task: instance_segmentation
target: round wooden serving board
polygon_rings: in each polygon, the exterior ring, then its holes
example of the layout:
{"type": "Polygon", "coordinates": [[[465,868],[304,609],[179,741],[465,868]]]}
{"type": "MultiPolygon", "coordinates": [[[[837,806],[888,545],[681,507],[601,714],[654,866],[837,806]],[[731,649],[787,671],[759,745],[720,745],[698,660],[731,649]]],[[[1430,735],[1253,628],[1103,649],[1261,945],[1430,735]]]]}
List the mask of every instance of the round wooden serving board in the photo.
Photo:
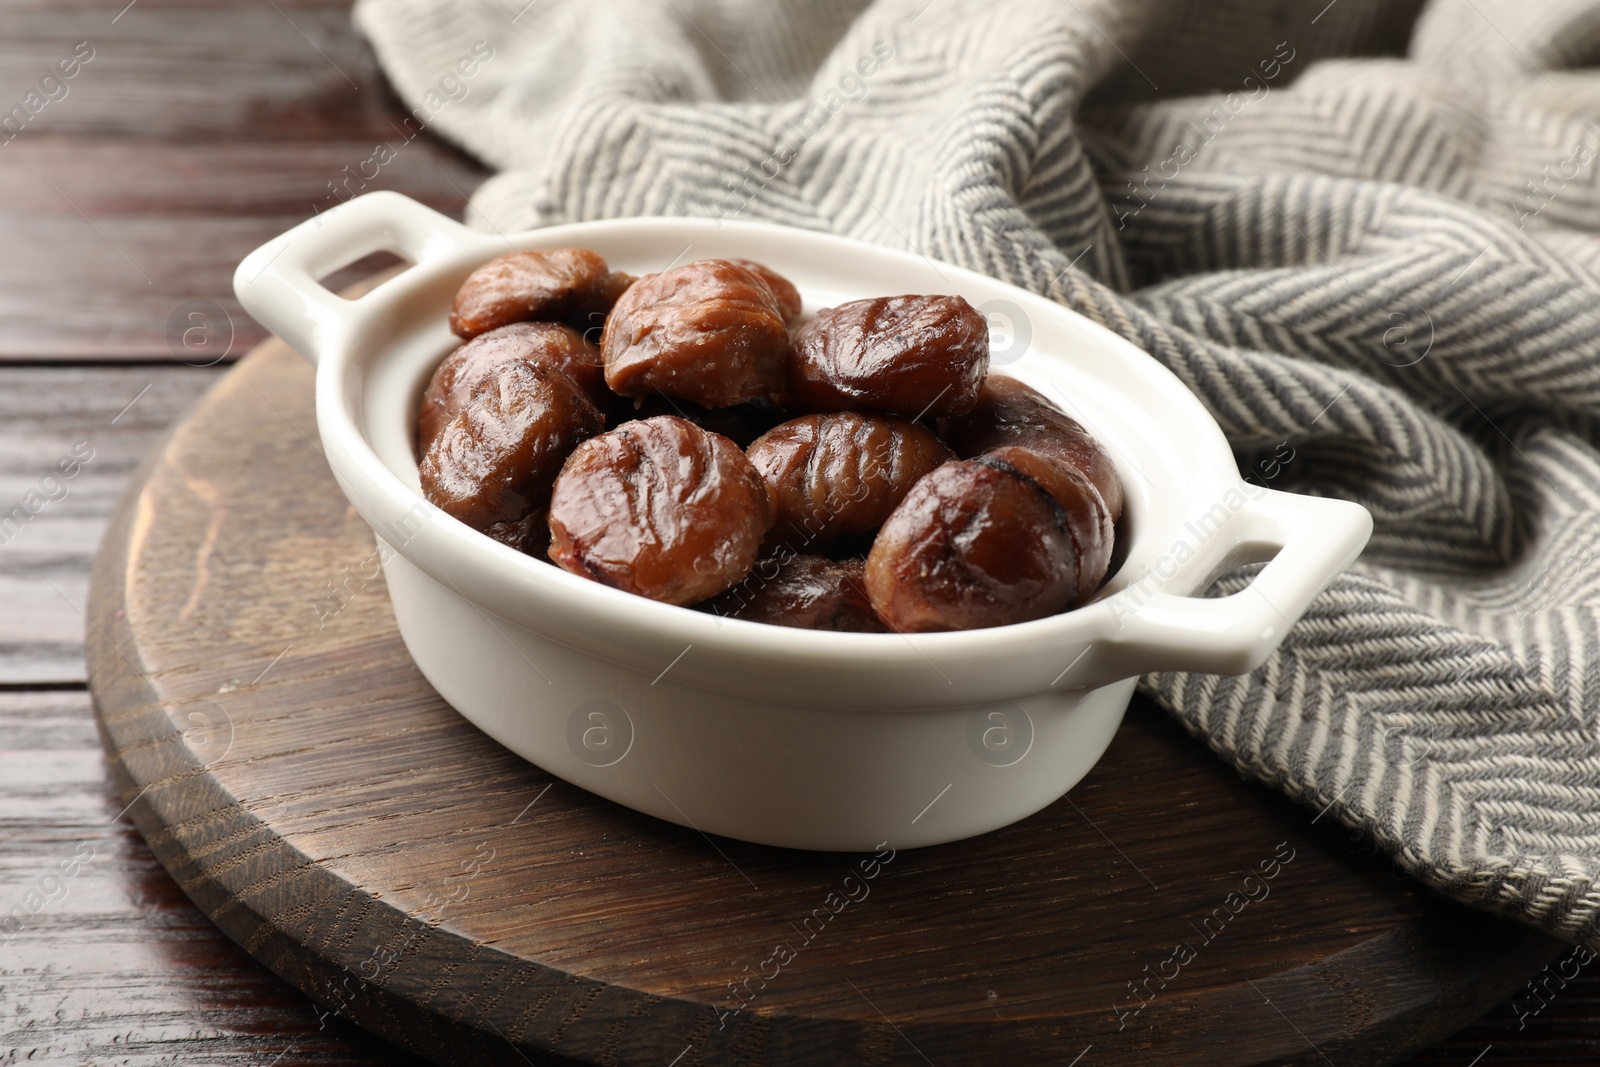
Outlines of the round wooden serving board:
{"type": "Polygon", "coordinates": [[[147,460],[102,547],[91,589],[89,667],[106,749],[135,822],[186,893],[234,940],[328,1009],[438,1062],[674,1065],[1077,1064],[1384,1064],[1438,1038],[1504,998],[1562,948],[1555,940],[1442,901],[1326,819],[1242,780],[1149,703],[1137,700],[1107,756],[1067,799],[1010,828],[958,844],[876,857],[793,852],[713,838],[619,808],[512,756],[456,715],[421,678],[397,636],[370,532],[342,497],[318,449],[309,364],[273,341],[251,354],[183,419],[147,460]]]}

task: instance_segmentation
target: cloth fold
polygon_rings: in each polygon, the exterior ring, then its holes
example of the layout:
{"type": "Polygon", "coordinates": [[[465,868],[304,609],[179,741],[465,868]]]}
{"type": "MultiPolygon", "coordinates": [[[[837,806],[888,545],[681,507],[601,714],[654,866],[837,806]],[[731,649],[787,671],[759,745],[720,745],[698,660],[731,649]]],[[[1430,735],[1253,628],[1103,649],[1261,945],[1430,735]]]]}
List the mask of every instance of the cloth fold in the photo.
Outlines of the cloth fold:
{"type": "Polygon", "coordinates": [[[400,93],[442,134],[500,170],[475,196],[467,221],[503,232],[561,222],[650,213],[770,220],[885,243],[981,271],[1064,303],[1143,347],[1177,374],[1214,414],[1253,479],[1280,489],[1358,499],[1375,514],[1375,537],[1354,570],[1331,587],[1263,668],[1241,678],[1159,673],[1141,686],[1233,766],[1374,837],[1408,870],[1453,897],[1600,947],[1600,283],[1600,72],[1600,5],[1586,0],[1435,0],[1431,3],[1343,0],[1294,10],[1262,0],[827,0],[607,0],[359,0],[355,15],[400,93]],[[493,50],[468,83],[444,80],[479,41],[493,50]]]}

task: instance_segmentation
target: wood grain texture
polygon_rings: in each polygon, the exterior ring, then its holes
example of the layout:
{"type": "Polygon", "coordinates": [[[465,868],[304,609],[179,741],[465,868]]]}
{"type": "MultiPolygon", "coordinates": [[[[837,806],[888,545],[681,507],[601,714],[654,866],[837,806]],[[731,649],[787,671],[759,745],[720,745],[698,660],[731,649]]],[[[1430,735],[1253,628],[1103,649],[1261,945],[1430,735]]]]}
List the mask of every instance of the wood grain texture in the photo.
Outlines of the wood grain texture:
{"type": "MultiPolygon", "coordinates": [[[[0,358],[11,362],[85,360],[195,360],[208,365],[215,354],[230,362],[266,336],[266,332],[241,310],[231,291],[232,271],[243,257],[264,242],[303,220],[302,216],[185,219],[98,216],[90,222],[77,216],[0,217],[0,228],[15,254],[0,259],[0,358]],[[65,276],[98,295],[90,307],[60,283],[65,276]],[[202,348],[199,357],[185,349],[186,332],[197,325],[202,348]]],[[[354,280],[349,273],[339,273],[329,281],[337,289],[354,280]]]]}
{"type": "Polygon", "coordinates": [[[24,128],[24,136],[83,136],[153,140],[263,139],[291,131],[298,139],[347,139],[357,134],[381,136],[388,120],[382,76],[372,52],[350,26],[349,4],[326,0],[310,3],[190,3],[155,0],[107,3],[94,0],[9,0],[5,5],[6,32],[0,39],[0,77],[5,109],[20,101],[57,62],[85,42],[91,57],[68,83],[67,95],[40,108],[24,128]]]}
{"type": "Polygon", "coordinates": [[[158,366],[119,368],[0,368],[0,604],[0,683],[81,683],[85,677],[83,661],[84,608],[89,566],[111,513],[136,465],[168,424],[220,376],[221,370],[158,366]],[[62,462],[76,473],[66,477],[62,462]]]}
{"type": "Polygon", "coordinates": [[[271,343],[245,361],[176,426],[120,510],[95,569],[89,665],[107,745],[131,815],[185,890],[230,935],[292,983],[361,1024],[433,1059],[512,1063],[547,1054],[607,1063],[746,1064],[1065,1062],[1092,1045],[1103,1062],[1170,1064],[1386,1063],[1449,1032],[1508,994],[1561,950],[1551,939],[1446,903],[1354,847],[1343,832],[1226,770],[1152,708],[1137,708],[1098,768],[1068,797],[1036,817],[971,842],[898,854],[882,865],[868,892],[817,929],[805,924],[862,857],[799,853],[710,838],[621,809],[549,776],[491,743],[443,704],[416,672],[396,634],[380,578],[347,585],[331,618],[317,604],[375,553],[371,535],[339,494],[311,437],[311,369],[283,346],[271,343]],[[1262,898],[1231,913],[1226,904],[1273,855],[1285,861],[1262,898]],[[1194,952],[1167,984],[1146,984],[1141,1013],[1129,986],[1168,968],[1177,944],[1194,952]],[[782,943],[795,957],[752,985],[782,943]]]}
{"type": "Polygon", "coordinates": [[[464,195],[482,179],[481,169],[444,143],[427,135],[405,139],[403,130],[390,130],[376,138],[309,142],[142,143],[132,147],[125,142],[21,138],[0,150],[0,204],[13,215],[75,217],[74,207],[88,215],[200,220],[248,217],[302,221],[316,210],[328,210],[347,191],[329,187],[371,157],[377,144],[389,145],[395,157],[381,169],[374,187],[394,188],[441,211],[461,212],[464,195]]]}
{"type": "Polygon", "coordinates": [[[145,1067],[174,1063],[376,1065],[418,1062],[311,1003],[262,968],[199,913],[166,874],[130,822],[118,814],[123,805],[109,786],[87,692],[0,693],[0,841],[0,1063],[99,1064],[145,1067]]]}
{"type": "Polygon", "coordinates": [[[220,5],[144,0],[127,7],[77,1],[66,3],[7,3],[0,43],[0,241],[0,360],[189,359],[180,341],[195,307],[212,309],[210,328],[232,340],[233,359],[267,336],[239,307],[230,289],[233,269],[248,251],[302,220],[360,192],[393,188],[455,215],[485,174],[481,167],[418,126],[384,81],[370,49],[350,27],[348,4],[330,2],[220,5]],[[58,97],[2,125],[57,62],[86,52],[93,51],[58,97]]]}

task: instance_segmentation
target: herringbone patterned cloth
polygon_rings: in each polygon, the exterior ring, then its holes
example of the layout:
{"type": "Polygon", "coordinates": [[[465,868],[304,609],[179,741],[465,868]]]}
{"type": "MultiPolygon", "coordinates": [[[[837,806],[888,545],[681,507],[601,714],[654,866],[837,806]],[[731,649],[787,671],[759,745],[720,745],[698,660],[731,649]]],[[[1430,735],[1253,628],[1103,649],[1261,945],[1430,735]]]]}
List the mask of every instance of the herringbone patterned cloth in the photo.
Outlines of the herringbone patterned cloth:
{"type": "Polygon", "coordinates": [[[1139,0],[782,0],[362,0],[356,14],[408,104],[432,127],[502,171],[477,194],[470,222],[503,230],[638,213],[768,219],[913,249],[1043,293],[1130,338],[1172,369],[1213,412],[1248,469],[1277,488],[1350,497],[1372,509],[1378,529],[1362,561],[1321,599],[1267,665],[1248,677],[1150,675],[1142,686],[1238,769],[1374,836],[1417,876],[1458,898],[1600,946],[1600,276],[1600,74],[1580,69],[1600,56],[1600,5],[1586,0],[1437,0],[1429,5],[1373,0],[1139,0]],[[494,57],[457,66],[483,40],[494,57]]]}

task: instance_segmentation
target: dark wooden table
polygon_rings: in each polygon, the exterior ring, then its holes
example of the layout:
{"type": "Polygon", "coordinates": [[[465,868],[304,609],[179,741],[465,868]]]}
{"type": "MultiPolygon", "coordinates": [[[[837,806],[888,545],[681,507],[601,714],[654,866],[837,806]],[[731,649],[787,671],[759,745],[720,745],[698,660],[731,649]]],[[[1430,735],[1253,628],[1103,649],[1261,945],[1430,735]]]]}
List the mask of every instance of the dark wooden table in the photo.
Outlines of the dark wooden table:
{"type": "MultiPolygon", "coordinates": [[[[89,565],[106,520],[136,463],[167,423],[264,335],[230,296],[231,270],[246,251],[334,200],[327,183],[386,143],[401,145],[400,107],[339,0],[252,0],[224,6],[165,0],[8,0],[0,17],[0,115],[23,102],[58,60],[93,54],[13,138],[0,132],[0,1063],[382,1064],[414,1061],[287,987],[212,927],[159,866],[114,799],[92,719],[83,666],[84,600],[89,565]],[[62,459],[80,460],[71,479],[49,476],[62,459]]],[[[1433,1065],[1575,1064],[1600,1060],[1600,967],[1566,984],[1552,971],[1532,990],[1412,1062],[1433,1065]]],[[[425,136],[405,144],[370,186],[399,190],[455,214],[485,172],[441,141],[425,136]]]]}

